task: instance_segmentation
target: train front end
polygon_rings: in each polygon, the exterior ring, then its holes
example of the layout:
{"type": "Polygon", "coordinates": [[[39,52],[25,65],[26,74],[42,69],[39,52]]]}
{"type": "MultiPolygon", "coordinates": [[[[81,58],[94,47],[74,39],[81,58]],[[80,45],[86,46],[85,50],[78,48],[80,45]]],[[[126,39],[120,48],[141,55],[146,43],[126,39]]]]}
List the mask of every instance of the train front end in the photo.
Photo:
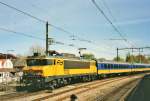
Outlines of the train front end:
{"type": "Polygon", "coordinates": [[[52,71],[50,69],[53,65],[53,59],[41,58],[28,58],[26,61],[27,65],[23,70],[24,73],[23,78],[23,84],[30,89],[41,89],[46,88],[47,77],[49,76],[47,72],[50,71],[48,72],[52,71]]]}

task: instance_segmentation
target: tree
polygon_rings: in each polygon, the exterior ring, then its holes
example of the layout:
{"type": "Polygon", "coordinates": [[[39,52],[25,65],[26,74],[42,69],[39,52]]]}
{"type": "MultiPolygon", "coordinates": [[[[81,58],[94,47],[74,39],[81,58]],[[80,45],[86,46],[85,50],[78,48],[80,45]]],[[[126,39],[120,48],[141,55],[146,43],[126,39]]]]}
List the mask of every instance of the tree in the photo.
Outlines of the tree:
{"type": "Polygon", "coordinates": [[[45,48],[44,48],[41,46],[37,44],[33,45],[29,48],[29,55],[33,55],[35,53],[40,53],[41,55],[45,55],[45,48]]]}
{"type": "Polygon", "coordinates": [[[131,63],[135,61],[135,56],[134,55],[130,55],[130,54],[129,52],[126,56],[126,60],[125,58],[126,62],[127,62],[131,63]]]}
{"type": "Polygon", "coordinates": [[[84,54],[82,55],[83,59],[95,59],[95,56],[92,54],[84,54]]]}
{"type": "Polygon", "coordinates": [[[142,55],[139,55],[135,56],[135,62],[138,63],[148,63],[148,61],[146,57],[142,55]]]}
{"type": "MultiPolygon", "coordinates": [[[[118,61],[120,62],[124,62],[124,59],[120,57],[118,57],[118,61]]],[[[117,61],[117,57],[116,56],[113,60],[113,61],[117,61]]]]}
{"type": "Polygon", "coordinates": [[[131,55],[128,53],[126,57],[126,62],[133,63],[148,63],[148,60],[145,56],[141,55],[131,55]]]}
{"type": "Polygon", "coordinates": [[[148,63],[150,63],[150,56],[147,57],[148,63]]]}
{"type": "Polygon", "coordinates": [[[101,62],[106,61],[106,59],[104,58],[98,58],[100,59],[96,59],[101,62]]]}

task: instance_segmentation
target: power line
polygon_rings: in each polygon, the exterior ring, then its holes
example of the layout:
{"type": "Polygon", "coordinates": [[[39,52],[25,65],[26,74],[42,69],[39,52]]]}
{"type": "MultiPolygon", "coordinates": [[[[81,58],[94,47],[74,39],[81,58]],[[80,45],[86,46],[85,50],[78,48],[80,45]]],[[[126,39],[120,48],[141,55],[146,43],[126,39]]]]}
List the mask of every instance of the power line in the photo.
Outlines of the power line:
{"type": "Polygon", "coordinates": [[[125,42],[129,44],[133,47],[134,45],[128,41],[118,29],[113,23],[106,15],[104,12],[95,1],[96,0],[92,0],[92,2],[95,6],[100,12],[104,17],[110,24],[112,27],[119,35],[125,42]]]}
{"type": "Polygon", "coordinates": [[[47,22],[43,20],[30,14],[16,8],[12,6],[0,1],[0,5],[1,4],[10,8],[16,11],[28,16],[32,18],[41,22],[45,23],[47,22]]]}
{"type": "MultiPolygon", "coordinates": [[[[1,4],[10,8],[16,11],[29,17],[43,23],[46,23],[46,21],[39,18],[30,14],[30,13],[25,12],[13,6],[12,6],[0,1],[0,5],[1,4]]],[[[56,29],[66,33],[69,34],[73,35],[75,34],[71,32],[66,30],[63,28],[56,26],[52,24],[47,24],[50,26],[51,26],[56,29]]],[[[77,38],[77,40],[82,41],[89,43],[92,43],[92,41],[81,38],[77,36],[73,36],[77,38]]],[[[27,35],[22,33],[22,35],[32,38],[34,38],[36,37],[29,35],[27,35]]],[[[64,43],[58,42],[55,43],[57,44],[64,45],[64,43]]],[[[8,31],[15,33],[19,33],[11,30],[7,30],[8,31]]],[[[72,46],[72,47],[75,45],[69,44],[66,45],[68,46],[72,46]]],[[[21,34],[20,31],[19,34],[21,34]]],[[[42,39],[42,40],[46,40],[44,39],[42,39]]],[[[36,38],[37,39],[38,39],[40,38],[36,38]]],[[[41,37],[40,39],[41,41],[41,37]]],[[[6,31],[6,28],[5,30],[6,31]]]]}
{"type": "Polygon", "coordinates": [[[24,36],[30,38],[32,38],[40,40],[46,40],[32,35],[31,35],[20,32],[15,31],[8,29],[4,28],[0,28],[0,30],[13,33],[14,34],[24,36]]]}
{"type": "MultiPolygon", "coordinates": [[[[116,18],[114,17],[109,7],[105,1],[106,0],[101,0],[103,4],[112,18],[114,22],[117,22],[116,18]]],[[[127,41],[130,45],[131,43],[133,47],[134,46],[133,43],[134,42],[130,43],[131,41],[129,43],[128,39],[127,41]]],[[[118,27],[119,30],[119,26],[116,25],[116,29],[118,27]]]]}
{"type": "MultiPolygon", "coordinates": [[[[28,38],[37,39],[42,41],[46,41],[45,40],[44,38],[40,38],[36,36],[31,35],[21,32],[15,31],[10,29],[2,28],[0,26],[0,30],[12,33],[18,35],[23,36],[28,38]]],[[[73,44],[68,44],[63,42],[57,41],[53,41],[53,44],[62,45],[70,47],[77,48],[78,50],[78,47],[73,44]]],[[[103,50],[101,50],[102,48],[97,47],[97,50],[96,48],[93,50],[100,51],[103,53],[107,53],[111,54],[111,52],[106,52],[103,50]]],[[[91,43],[95,45],[97,44],[95,43],[91,43]]],[[[88,49],[91,50],[91,48],[88,49]]]]}
{"type": "MultiPolygon", "coordinates": [[[[40,38],[36,36],[30,35],[25,33],[12,30],[4,28],[1,28],[0,26],[0,30],[12,33],[18,35],[30,38],[35,39],[41,40],[44,41],[46,40],[44,38],[40,38]]],[[[67,44],[62,42],[56,41],[54,41],[54,44],[65,45],[66,46],[75,47],[75,45],[71,44],[67,44]]]]}
{"type": "MultiPolygon", "coordinates": [[[[23,11],[13,6],[12,6],[0,1],[0,5],[1,4],[10,8],[18,12],[23,14],[36,20],[43,23],[46,23],[46,21],[37,17],[32,15],[29,13],[23,11]]],[[[65,33],[73,35],[75,34],[71,32],[66,30],[65,29],[52,24],[49,24],[47,25],[51,26],[56,29],[65,33]]],[[[85,39],[84,41],[86,41],[85,39]]],[[[87,40],[87,42],[88,42],[88,41],[87,40]]]]}
{"type": "Polygon", "coordinates": [[[106,0],[101,0],[103,4],[112,18],[114,22],[115,21],[116,23],[116,19],[113,15],[109,7],[105,1],[106,0]]]}
{"type": "MultiPolygon", "coordinates": [[[[45,23],[47,22],[39,18],[28,13],[16,8],[17,7],[14,7],[5,3],[0,1],[0,5],[1,4],[10,8],[16,11],[21,13],[34,19],[40,22],[45,23]]],[[[51,26],[57,29],[66,33],[71,33],[67,31],[62,28],[56,26],[52,24],[48,24],[51,26]]]]}

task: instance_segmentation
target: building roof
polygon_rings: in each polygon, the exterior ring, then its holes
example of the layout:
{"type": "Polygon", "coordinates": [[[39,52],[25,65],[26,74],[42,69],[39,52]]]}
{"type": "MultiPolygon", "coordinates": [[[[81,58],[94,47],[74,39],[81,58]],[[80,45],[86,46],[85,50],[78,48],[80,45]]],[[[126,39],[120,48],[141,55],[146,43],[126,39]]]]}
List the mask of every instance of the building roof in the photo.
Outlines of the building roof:
{"type": "Polygon", "coordinates": [[[7,59],[5,58],[10,59],[16,59],[17,57],[12,54],[6,54],[0,53],[0,59],[7,59]]]}
{"type": "Polygon", "coordinates": [[[0,68],[0,72],[15,72],[15,70],[13,69],[4,68],[0,68]]]}

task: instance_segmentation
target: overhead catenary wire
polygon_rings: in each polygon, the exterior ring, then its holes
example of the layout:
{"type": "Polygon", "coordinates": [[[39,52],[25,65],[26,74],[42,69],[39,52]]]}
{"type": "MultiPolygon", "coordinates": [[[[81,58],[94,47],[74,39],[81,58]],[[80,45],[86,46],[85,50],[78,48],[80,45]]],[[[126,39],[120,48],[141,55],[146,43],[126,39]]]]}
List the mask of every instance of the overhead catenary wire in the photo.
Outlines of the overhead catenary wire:
{"type": "Polygon", "coordinates": [[[4,28],[1,28],[0,26],[0,30],[13,33],[14,34],[27,37],[30,38],[32,38],[40,40],[46,40],[42,38],[40,38],[36,36],[31,35],[20,32],[19,32],[12,30],[4,28]]]}
{"type": "MultiPolygon", "coordinates": [[[[18,32],[18,31],[15,31],[10,29],[2,28],[2,27],[0,27],[0,30],[5,31],[5,32],[9,32],[13,34],[20,35],[20,36],[23,36],[28,38],[37,39],[37,40],[45,41],[45,39],[44,38],[41,38],[36,36],[30,35],[26,33],[23,33],[23,32],[18,32]]],[[[57,45],[64,45],[64,46],[72,47],[78,49],[78,47],[73,44],[70,43],[70,44],[64,43],[64,42],[60,42],[60,41],[54,41],[54,43],[53,44],[57,44],[57,45]]],[[[105,51],[99,50],[99,49],[96,49],[98,51],[104,52],[105,51]]],[[[95,49],[94,49],[95,50],[95,49]]]]}
{"type": "MultiPolygon", "coordinates": [[[[101,1],[110,15],[112,17],[113,21],[113,22],[117,23],[117,20],[111,11],[111,10],[105,1],[106,0],[101,0],[101,1]]],[[[132,41],[132,44],[130,40],[130,42],[127,40],[129,44],[131,44],[133,47],[135,44],[134,42],[134,45],[132,41]]],[[[115,25],[118,29],[119,29],[119,26],[115,25]]]]}
{"type": "MultiPolygon", "coordinates": [[[[35,36],[31,35],[21,32],[15,31],[13,30],[0,27],[0,30],[12,33],[18,35],[30,38],[39,40],[43,41],[47,40],[46,39],[35,36]]],[[[66,46],[75,47],[75,45],[71,44],[67,44],[62,42],[56,41],[54,41],[54,44],[65,45],[66,46]]]]}
{"type": "MultiPolygon", "coordinates": [[[[44,23],[48,22],[46,21],[41,19],[35,16],[31,15],[31,14],[21,10],[13,6],[12,6],[0,1],[0,5],[1,4],[10,8],[18,12],[30,17],[40,22],[44,23]]],[[[74,36],[74,38],[75,36],[77,40],[89,43],[92,43],[92,41],[85,39],[78,37],[80,36],[75,35],[74,34],[74,33],[71,32],[66,30],[63,28],[57,26],[49,23],[48,25],[53,27],[54,28],[58,30],[66,33],[69,34],[74,35],[74,36]]]]}
{"type": "Polygon", "coordinates": [[[106,0],[101,0],[101,1],[110,15],[112,18],[115,23],[116,21],[116,19],[113,15],[109,7],[105,1],[106,0]]]}
{"type": "MultiPolygon", "coordinates": [[[[11,32],[10,33],[22,36],[29,38],[35,39],[43,41],[46,41],[44,40],[46,39],[42,38],[36,36],[30,35],[26,33],[15,31],[13,30],[0,27],[0,30],[7,32],[11,32]]],[[[54,44],[61,45],[71,47],[78,49],[80,47],[73,45],[75,44],[69,44],[62,42],[58,41],[54,41],[53,45],[54,44]]],[[[102,48],[94,48],[95,51],[99,51],[99,52],[104,53],[113,54],[110,52],[106,52],[103,50],[100,49],[102,48]]],[[[92,48],[89,49],[90,51],[91,49],[92,48]]],[[[92,49],[92,50],[93,50],[94,49],[92,49]]]]}
{"type": "MultiPolygon", "coordinates": [[[[0,4],[8,7],[16,11],[25,15],[38,21],[44,23],[48,22],[44,20],[32,15],[32,14],[26,12],[19,9],[15,7],[5,3],[1,1],[0,0],[0,4]]],[[[74,35],[75,34],[71,32],[66,30],[63,28],[57,26],[50,23],[48,25],[58,30],[68,34],[74,35]]],[[[85,40],[83,41],[87,41],[87,42],[89,41],[85,40]]]]}
{"type": "MultiPolygon", "coordinates": [[[[32,14],[26,12],[19,9],[15,7],[0,1],[0,5],[1,4],[10,8],[16,11],[29,17],[38,21],[42,23],[46,23],[47,21],[44,20],[32,15],[32,14]]],[[[75,34],[71,32],[66,30],[63,28],[57,26],[49,23],[48,25],[51,26],[56,29],[60,31],[64,32],[68,34],[74,35],[75,34]]],[[[89,40],[84,39],[77,36],[75,36],[77,40],[78,39],[80,41],[86,42],[89,43],[94,43],[96,45],[95,43],[89,40]]],[[[75,46],[71,44],[67,44],[67,46],[75,47],[75,46]]],[[[58,42],[55,43],[57,44],[64,45],[62,43],[58,42]]],[[[34,36],[30,36],[28,37],[32,37],[34,36]]]]}
{"type": "Polygon", "coordinates": [[[96,2],[95,0],[92,0],[92,2],[95,6],[100,12],[109,23],[112,27],[119,35],[122,39],[123,40],[130,45],[132,46],[130,47],[134,47],[134,45],[127,40],[124,36],[119,30],[107,16],[104,12],[99,6],[96,2]]]}

